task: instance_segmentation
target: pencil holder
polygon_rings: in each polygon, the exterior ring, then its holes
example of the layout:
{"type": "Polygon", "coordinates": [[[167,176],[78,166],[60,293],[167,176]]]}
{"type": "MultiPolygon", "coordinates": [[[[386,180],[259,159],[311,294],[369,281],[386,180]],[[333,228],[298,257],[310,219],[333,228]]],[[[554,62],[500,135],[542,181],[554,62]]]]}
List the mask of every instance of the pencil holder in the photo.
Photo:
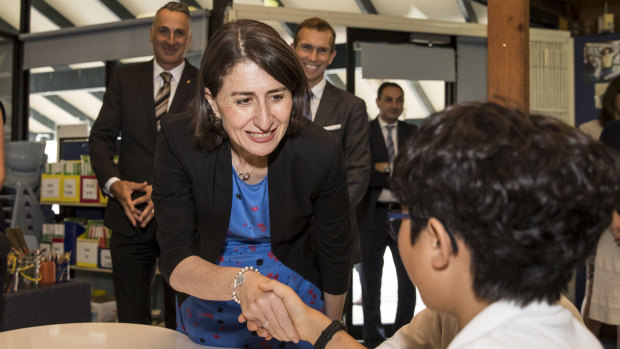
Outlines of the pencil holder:
{"type": "Polygon", "coordinates": [[[41,280],[39,283],[40,286],[46,286],[54,284],[56,279],[56,263],[52,261],[41,262],[40,271],[41,276],[41,280]]]}
{"type": "Polygon", "coordinates": [[[32,256],[27,255],[23,256],[18,257],[17,265],[18,289],[33,288],[37,287],[40,280],[40,256],[32,256]]]}
{"type": "Polygon", "coordinates": [[[69,271],[70,264],[69,260],[64,260],[66,261],[56,263],[56,281],[57,283],[64,282],[68,282],[70,278],[70,269],[69,271]]]}

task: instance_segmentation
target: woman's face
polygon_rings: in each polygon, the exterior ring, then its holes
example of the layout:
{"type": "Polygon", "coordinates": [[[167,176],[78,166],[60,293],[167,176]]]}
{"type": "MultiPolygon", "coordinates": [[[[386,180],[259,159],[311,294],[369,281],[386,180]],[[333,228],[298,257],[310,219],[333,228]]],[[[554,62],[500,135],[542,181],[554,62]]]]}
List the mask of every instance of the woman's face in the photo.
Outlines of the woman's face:
{"type": "Polygon", "coordinates": [[[283,137],[288,126],[292,107],[292,94],[284,85],[276,80],[253,62],[242,62],[234,66],[228,75],[224,76],[221,88],[217,96],[213,97],[208,88],[205,88],[205,96],[216,113],[216,117],[221,117],[223,127],[229,137],[232,147],[238,155],[266,156],[273,152],[283,137]]]}

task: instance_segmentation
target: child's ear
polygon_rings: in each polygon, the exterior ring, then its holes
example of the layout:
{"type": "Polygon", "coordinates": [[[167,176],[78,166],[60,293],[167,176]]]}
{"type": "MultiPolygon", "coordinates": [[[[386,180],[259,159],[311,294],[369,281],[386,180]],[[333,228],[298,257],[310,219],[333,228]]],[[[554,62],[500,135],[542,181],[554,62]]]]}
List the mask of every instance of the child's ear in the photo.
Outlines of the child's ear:
{"type": "Polygon", "coordinates": [[[432,245],[432,255],[431,264],[434,269],[438,270],[442,270],[448,267],[450,262],[450,256],[452,253],[452,249],[449,235],[446,230],[446,229],[441,221],[432,217],[427,221],[427,230],[431,237],[432,245]]]}

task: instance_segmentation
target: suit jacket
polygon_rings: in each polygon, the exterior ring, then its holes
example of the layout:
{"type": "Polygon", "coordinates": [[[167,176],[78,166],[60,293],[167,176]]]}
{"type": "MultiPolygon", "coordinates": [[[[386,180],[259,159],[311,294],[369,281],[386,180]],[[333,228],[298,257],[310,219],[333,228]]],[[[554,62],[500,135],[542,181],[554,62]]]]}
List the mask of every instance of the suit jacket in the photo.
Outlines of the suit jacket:
{"type": "MultiPolygon", "coordinates": [[[[152,183],[153,165],[153,158],[157,136],[153,90],[153,61],[118,68],[114,73],[104,95],[103,105],[90,133],[89,144],[90,157],[92,166],[101,188],[111,177],[117,177],[123,180],[152,183]],[[118,164],[113,163],[113,159],[117,152],[115,143],[119,134],[121,137],[118,164]]],[[[185,111],[189,102],[194,95],[197,70],[186,61],[174,98],[169,108],[169,114],[185,111]]],[[[105,225],[115,232],[131,236],[141,228],[131,226],[117,200],[109,200],[104,217],[105,225]]]]}
{"type": "Polygon", "coordinates": [[[342,90],[327,82],[314,119],[316,124],[327,129],[334,135],[338,137],[343,148],[346,167],[350,201],[351,207],[355,207],[361,200],[368,188],[370,172],[370,150],[368,146],[368,116],[366,110],[365,102],[361,99],[346,91],[342,90]]]}
{"type": "MultiPolygon", "coordinates": [[[[363,209],[365,213],[360,223],[363,228],[374,229],[374,212],[376,205],[377,199],[383,189],[391,189],[389,178],[391,177],[383,172],[378,171],[374,168],[374,164],[378,162],[389,162],[389,158],[385,141],[380,125],[377,118],[370,122],[370,134],[369,141],[371,153],[371,167],[370,184],[364,200],[363,209]]],[[[400,151],[408,139],[416,130],[417,126],[401,121],[397,121],[397,138],[398,150],[400,151]]]]}
{"type": "Polygon", "coordinates": [[[316,124],[327,129],[340,140],[344,153],[351,211],[350,218],[350,227],[354,237],[353,263],[358,263],[362,260],[359,245],[358,223],[355,208],[361,201],[368,188],[370,173],[370,150],[368,146],[368,116],[364,101],[349,92],[342,90],[327,82],[314,119],[316,124]]]}
{"type": "MultiPolygon", "coordinates": [[[[286,135],[273,153],[269,155],[268,180],[270,231],[272,250],[278,259],[326,292],[333,294],[342,294],[347,291],[350,273],[351,236],[347,224],[349,216],[348,194],[342,148],[335,138],[304,118],[304,125],[294,137],[286,135]]],[[[214,150],[207,152],[198,148],[189,114],[162,119],[154,166],[153,198],[158,224],[157,237],[161,251],[159,266],[162,275],[168,280],[175,267],[185,258],[196,255],[212,263],[216,262],[225,241],[231,215],[233,176],[230,145],[227,140],[214,150]]]]}

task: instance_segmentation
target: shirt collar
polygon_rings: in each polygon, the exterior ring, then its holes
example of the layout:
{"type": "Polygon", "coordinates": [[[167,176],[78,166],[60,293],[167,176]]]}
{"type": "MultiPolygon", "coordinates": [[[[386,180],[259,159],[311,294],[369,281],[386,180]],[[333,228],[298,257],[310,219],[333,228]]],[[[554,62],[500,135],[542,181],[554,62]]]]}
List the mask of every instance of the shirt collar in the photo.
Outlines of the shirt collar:
{"type": "Polygon", "coordinates": [[[386,125],[387,126],[389,125],[393,126],[397,126],[398,120],[393,123],[388,123],[383,120],[383,119],[378,116],[377,115],[377,119],[381,128],[384,129],[386,125]]]}
{"type": "MultiPolygon", "coordinates": [[[[179,82],[185,65],[185,60],[183,60],[181,64],[180,64],[174,68],[168,71],[172,76],[174,81],[179,82]]],[[[154,68],[153,71],[153,76],[154,80],[158,78],[159,77],[161,73],[165,71],[157,62],[156,59],[153,59],[154,68]]]]}
{"type": "Polygon", "coordinates": [[[322,79],[319,83],[312,88],[311,91],[313,95],[313,97],[315,97],[319,100],[321,99],[327,82],[326,79],[322,79]]]}
{"type": "Polygon", "coordinates": [[[563,324],[572,320],[572,314],[567,310],[557,304],[551,305],[545,302],[533,302],[523,307],[519,306],[515,302],[506,300],[499,300],[489,305],[474,317],[457,335],[450,344],[448,349],[455,348],[466,347],[467,343],[472,343],[484,337],[498,329],[520,318],[532,321],[551,316],[558,326],[562,326],[563,324]]]}

